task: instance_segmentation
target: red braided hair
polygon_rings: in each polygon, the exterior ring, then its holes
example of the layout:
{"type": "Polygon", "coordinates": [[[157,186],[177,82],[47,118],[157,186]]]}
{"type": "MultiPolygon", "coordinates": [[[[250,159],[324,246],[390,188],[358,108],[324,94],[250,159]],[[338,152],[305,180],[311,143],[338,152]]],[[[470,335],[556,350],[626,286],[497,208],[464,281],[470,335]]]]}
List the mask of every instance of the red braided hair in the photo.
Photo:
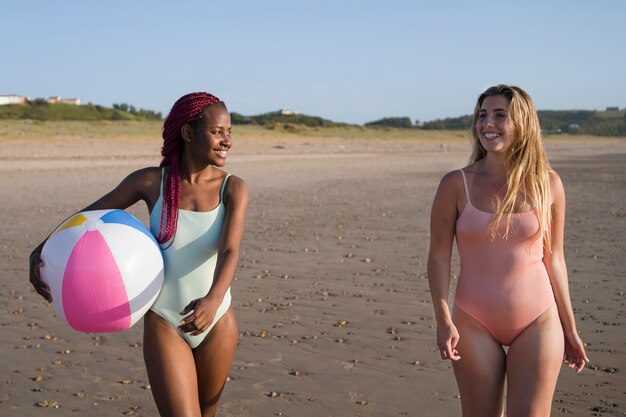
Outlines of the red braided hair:
{"type": "Polygon", "coordinates": [[[177,228],[178,214],[180,203],[181,171],[180,167],[184,140],[181,133],[182,127],[200,119],[203,111],[206,107],[223,102],[218,98],[206,92],[195,92],[183,96],[175,102],[164,123],[162,136],[164,140],[161,153],[163,158],[159,167],[170,166],[167,182],[163,188],[163,199],[160,228],[157,238],[158,243],[165,243],[174,237],[177,228]]]}

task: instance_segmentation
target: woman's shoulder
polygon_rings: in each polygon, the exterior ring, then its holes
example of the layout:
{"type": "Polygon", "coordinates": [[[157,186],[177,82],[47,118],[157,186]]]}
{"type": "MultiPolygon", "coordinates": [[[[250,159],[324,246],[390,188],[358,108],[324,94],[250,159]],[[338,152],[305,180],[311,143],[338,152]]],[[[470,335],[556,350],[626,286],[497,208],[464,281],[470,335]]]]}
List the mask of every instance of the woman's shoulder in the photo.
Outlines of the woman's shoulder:
{"type": "Polygon", "coordinates": [[[473,164],[459,169],[456,169],[446,173],[441,179],[440,186],[446,187],[450,187],[456,189],[463,186],[463,173],[471,173],[473,169],[473,164]]]}
{"type": "Polygon", "coordinates": [[[140,196],[140,198],[148,200],[153,203],[156,201],[160,192],[161,178],[161,168],[157,167],[145,167],[132,172],[124,179],[119,187],[129,193],[140,196]]]}
{"type": "Polygon", "coordinates": [[[224,177],[226,178],[227,176],[228,180],[227,185],[230,184],[241,185],[245,185],[246,183],[243,179],[233,174],[231,174],[224,172],[224,177]]]}
{"type": "Polygon", "coordinates": [[[235,175],[225,173],[225,179],[226,183],[224,187],[224,201],[233,200],[243,200],[247,201],[248,196],[248,192],[247,183],[241,178],[235,175]]]}
{"type": "Polygon", "coordinates": [[[230,193],[245,190],[247,193],[247,183],[241,178],[233,174],[225,174],[225,177],[227,177],[227,182],[225,188],[225,192],[230,193]]]}
{"type": "MultiPolygon", "coordinates": [[[[443,204],[450,204],[455,206],[464,200],[465,190],[463,175],[461,169],[456,169],[445,174],[442,178],[438,187],[436,199],[441,202],[446,202],[443,204]]],[[[467,172],[465,167],[463,171],[467,172]]]]}
{"type": "Polygon", "coordinates": [[[162,168],[158,167],[146,167],[137,170],[129,174],[127,178],[128,179],[139,184],[148,185],[153,184],[156,182],[160,183],[162,175],[162,168]]]}
{"type": "Polygon", "coordinates": [[[561,178],[557,172],[551,169],[548,173],[548,177],[550,188],[550,193],[552,204],[556,203],[555,202],[564,200],[565,194],[564,187],[561,178]]]}
{"type": "Polygon", "coordinates": [[[557,186],[562,186],[562,182],[560,177],[558,173],[551,169],[548,172],[548,176],[550,184],[552,187],[557,186]]]}

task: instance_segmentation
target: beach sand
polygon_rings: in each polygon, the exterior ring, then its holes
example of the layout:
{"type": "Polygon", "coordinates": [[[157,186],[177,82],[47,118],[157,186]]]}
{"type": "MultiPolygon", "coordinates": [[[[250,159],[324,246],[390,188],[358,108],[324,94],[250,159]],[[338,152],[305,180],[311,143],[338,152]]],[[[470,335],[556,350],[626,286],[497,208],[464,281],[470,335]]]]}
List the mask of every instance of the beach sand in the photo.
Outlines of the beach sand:
{"type": "MultiPolygon", "coordinates": [[[[284,135],[277,139],[236,139],[226,170],[244,178],[250,186],[250,206],[239,269],[231,289],[240,332],[240,343],[221,402],[219,416],[292,416],[296,417],[351,416],[460,416],[460,401],[449,361],[441,361],[435,346],[434,322],[426,274],[430,205],[441,175],[466,164],[469,154],[468,142],[457,137],[444,142],[372,139],[360,140],[291,137],[284,135]]],[[[59,222],[112,188],[133,169],[158,163],[159,138],[128,143],[118,139],[72,138],[13,139],[0,137],[0,185],[2,226],[0,269],[2,284],[0,291],[0,416],[157,416],[142,358],[142,321],[130,330],[114,334],[83,334],[72,331],[32,289],[28,282],[27,255],[59,222]]],[[[580,376],[563,367],[553,405],[553,415],[614,416],[626,413],[626,333],[625,329],[626,141],[595,139],[554,139],[546,144],[553,167],[561,174],[567,192],[566,249],[572,300],[580,330],[592,362],[580,376]]],[[[146,222],[146,206],[136,205],[129,210],[146,222]]],[[[458,273],[458,259],[454,253],[454,273],[458,273]]]]}

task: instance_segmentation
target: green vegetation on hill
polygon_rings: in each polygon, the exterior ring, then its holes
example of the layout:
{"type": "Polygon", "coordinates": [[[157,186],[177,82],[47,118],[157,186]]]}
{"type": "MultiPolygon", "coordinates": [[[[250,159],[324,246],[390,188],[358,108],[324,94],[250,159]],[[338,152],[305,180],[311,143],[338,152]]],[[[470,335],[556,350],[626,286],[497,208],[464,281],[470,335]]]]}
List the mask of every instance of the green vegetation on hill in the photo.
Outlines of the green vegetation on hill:
{"type": "Polygon", "coordinates": [[[233,125],[256,125],[274,129],[278,127],[289,127],[289,125],[297,125],[311,127],[330,127],[347,126],[347,124],[334,122],[330,120],[319,117],[300,114],[284,114],[279,111],[252,116],[245,116],[235,112],[231,112],[231,120],[233,125]]]}
{"type": "Polygon", "coordinates": [[[605,136],[626,136],[626,112],[621,111],[540,111],[538,112],[542,129],[547,132],[556,133],[587,134],[605,136]]]}
{"type": "Polygon", "coordinates": [[[471,127],[473,116],[469,115],[452,118],[439,119],[432,121],[424,122],[417,126],[422,129],[449,130],[469,129],[471,127]]]}
{"type": "MultiPolygon", "coordinates": [[[[467,130],[471,127],[472,119],[471,115],[413,123],[409,117],[389,117],[366,123],[362,126],[336,122],[319,117],[300,114],[284,114],[280,110],[254,116],[245,116],[235,112],[230,113],[233,125],[242,125],[257,126],[277,132],[297,134],[310,134],[320,129],[393,129],[432,131],[442,131],[467,130]]],[[[48,103],[44,100],[37,99],[23,104],[0,105],[0,120],[69,121],[161,121],[162,117],[161,113],[143,109],[139,109],[127,104],[114,104],[112,108],[92,104],[76,105],[61,103],[48,103]]],[[[543,132],[547,134],[566,134],[626,137],[626,111],[613,108],[606,111],[573,110],[569,111],[537,111],[543,132]]]]}
{"type": "Polygon", "coordinates": [[[153,111],[141,108],[137,110],[133,105],[129,105],[125,103],[120,104],[113,104],[113,109],[121,110],[121,111],[136,115],[149,120],[162,120],[162,113],[153,111]]]}
{"type": "MultiPolygon", "coordinates": [[[[541,126],[544,133],[558,134],[565,133],[578,135],[579,134],[605,136],[626,136],[626,111],[622,110],[594,111],[579,110],[565,111],[545,111],[538,111],[541,126]]],[[[386,118],[373,122],[366,123],[365,126],[379,126],[412,128],[428,130],[466,130],[471,128],[473,118],[472,114],[458,117],[439,119],[432,121],[412,124],[409,118],[386,118]]]]}
{"type": "Polygon", "coordinates": [[[415,127],[409,117],[389,117],[381,119],[374,121],[365,123],[365,126],[384,126],[402,128],[411,128],[415,127]]]}
{"type": "Polygon", "coordinates": [[[48,103],[43,100],[36,100],[21,104],[12,104],[0,106],[0,119],[18,119],[58,121],[65,120],[84,121],[107,120],[161,120],[161,114],[151,111],[142,109],[136,110],[133,106],[123,105],[114,105],[113,109],[98,105],[94,105],[90,103],[86,105],[75,105],[63,103],[48,103]],[[124,108],[115,106],[127,106],[124,108]]]}

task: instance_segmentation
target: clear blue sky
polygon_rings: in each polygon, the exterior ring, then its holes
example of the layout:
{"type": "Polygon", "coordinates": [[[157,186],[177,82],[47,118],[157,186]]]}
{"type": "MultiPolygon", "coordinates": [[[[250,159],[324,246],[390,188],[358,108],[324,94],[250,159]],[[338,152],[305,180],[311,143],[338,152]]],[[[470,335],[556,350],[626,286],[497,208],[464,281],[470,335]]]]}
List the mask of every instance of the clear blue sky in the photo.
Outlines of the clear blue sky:
{"type": "Polygon", "coordinates": [[[225,100],[230,110],[249,115],[286,108],[338,121],[361,123],[389,116],[407,116],[421,121],[471,113],[477,94],[492,84],[503,83],[518,84],[530,93],[539,109],[603,109],[607,106],[626,106],[626,0],[477,1],[404,1],[386,0],[248,1],[186,0],[182,1],[0,0],[0,93],[42,97],[57,95],[108,106],[114,103],[127,103],[166,114],[177,97],[191,91],[209,91],[225,100]]]}

